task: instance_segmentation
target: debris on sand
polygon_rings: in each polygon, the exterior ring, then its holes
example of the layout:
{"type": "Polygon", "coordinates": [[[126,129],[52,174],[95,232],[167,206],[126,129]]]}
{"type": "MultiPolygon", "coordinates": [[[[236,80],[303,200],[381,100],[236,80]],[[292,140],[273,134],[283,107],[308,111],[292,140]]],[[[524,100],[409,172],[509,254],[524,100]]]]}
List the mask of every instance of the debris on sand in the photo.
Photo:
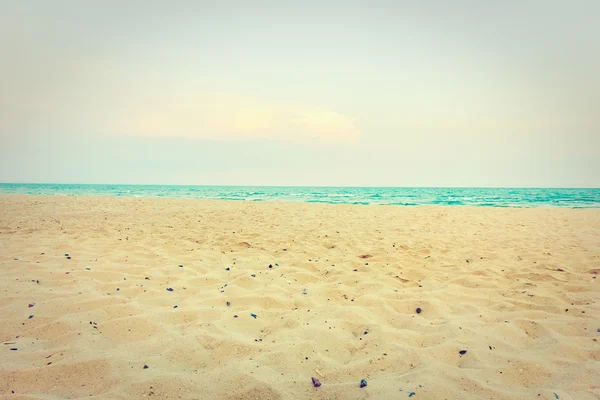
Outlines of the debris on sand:
{"type": "Polygon", "coordinates": [[[311,377],[313,385],[316,389],[316,387],[320,387],[321,386],[321,382],[316,378],[312,377],[312,379],[311,377]]]}

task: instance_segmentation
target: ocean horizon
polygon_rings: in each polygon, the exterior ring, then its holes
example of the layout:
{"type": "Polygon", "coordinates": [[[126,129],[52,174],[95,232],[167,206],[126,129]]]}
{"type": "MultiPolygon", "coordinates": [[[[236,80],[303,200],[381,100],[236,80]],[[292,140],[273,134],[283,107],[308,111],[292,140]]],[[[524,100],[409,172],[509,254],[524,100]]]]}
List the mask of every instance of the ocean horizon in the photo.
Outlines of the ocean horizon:
{"type": "Polygon", "coordinates": [[[149,198],[186,198],[212,200],[226,200],[263,202],[297,202],[312,203],[415,206],[424,205],[445,205],[524,208],[539,207],[600,208],[600,188],[503,188],[481,187],[476,188],[462,187],[351,187],[319,186],[240,186],[162,185],[96,184],[46,184],[24,183],[0,183],[0,194],[15,194],[65,196],[103,196],[149,198]]]}

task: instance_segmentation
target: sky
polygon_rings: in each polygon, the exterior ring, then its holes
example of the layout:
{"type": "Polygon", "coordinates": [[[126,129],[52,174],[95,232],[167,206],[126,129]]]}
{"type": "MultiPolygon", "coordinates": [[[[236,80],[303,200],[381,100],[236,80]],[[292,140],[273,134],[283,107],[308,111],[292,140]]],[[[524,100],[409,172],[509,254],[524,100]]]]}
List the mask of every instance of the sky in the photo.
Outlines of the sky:
{"type": "Polygon", "coordinates": [[[0,0],[0,182],[230,185],[600,187],[600,2],[596,0],[449,1],[355,1],[351,0],[257,1],[14,1],[0,0]]]}

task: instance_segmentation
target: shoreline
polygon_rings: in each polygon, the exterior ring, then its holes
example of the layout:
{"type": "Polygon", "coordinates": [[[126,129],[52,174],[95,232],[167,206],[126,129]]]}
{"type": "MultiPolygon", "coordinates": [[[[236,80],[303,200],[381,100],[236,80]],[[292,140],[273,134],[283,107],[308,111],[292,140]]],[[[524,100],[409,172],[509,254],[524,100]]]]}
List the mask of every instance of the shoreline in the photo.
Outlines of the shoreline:
{"type": "Polygon", "coordinates": [[[278,202],[334,204],[385,205],[416,206],[425,205],[452,205],[484,207],[521,208],[554,207],[559,208],[600,208],[600,189],[588,188],[418,188],[399,187],[395,188],[371,187],[271,187],[223,186],[172,186],[138,185],[0,185],[0,194],[100,196],[146,198],[187,198],[213,200],[229,200],[253,202],[278,202]]]}
{"type": "Polygon", "coordinates": [[[264,200],[211,199],[190,197],[152,197],[130,196],[100,195],[76,195],[56,194],[52,195],[38,194],[6,193],[0,193],[0,200],[4,197],[17,197],[33,198],[37,197],[50,199],[57,198],[82,199],[118,199],[134,201],[156,200],[161,201],[196,201],[208,203],[217,202],[240,204],[310,205],[337,206],[356,206],[404,208],[446,208],[499,209],[522,210],[596,210],[600,211],[600,203],[598,206],[580,207],[556,206],[548,205],[522,206],[477,205],[461,204],[396,204],[354,203],[338,203],[307,201],[264,200]]]}

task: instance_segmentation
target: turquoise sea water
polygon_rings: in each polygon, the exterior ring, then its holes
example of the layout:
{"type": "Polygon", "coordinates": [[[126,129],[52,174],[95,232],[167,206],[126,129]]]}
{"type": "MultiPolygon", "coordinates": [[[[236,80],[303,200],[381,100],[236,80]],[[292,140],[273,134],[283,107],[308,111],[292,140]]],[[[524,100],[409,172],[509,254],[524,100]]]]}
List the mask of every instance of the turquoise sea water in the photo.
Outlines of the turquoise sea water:
{"type": "Polygon", "coordinates": [[[346,187],[290,187],[194,186],[126,185],[41,184],[12,184],[0,183],[0,194],[26,194],[84,196],[102,196],[186,198],[251,201],[274,201],[345,204],[409,205],[457,205],[503,207],[547,207],[596,208],[600,207],[600,188],[570,189],[544,188],[432,188],[346,187]]]}

